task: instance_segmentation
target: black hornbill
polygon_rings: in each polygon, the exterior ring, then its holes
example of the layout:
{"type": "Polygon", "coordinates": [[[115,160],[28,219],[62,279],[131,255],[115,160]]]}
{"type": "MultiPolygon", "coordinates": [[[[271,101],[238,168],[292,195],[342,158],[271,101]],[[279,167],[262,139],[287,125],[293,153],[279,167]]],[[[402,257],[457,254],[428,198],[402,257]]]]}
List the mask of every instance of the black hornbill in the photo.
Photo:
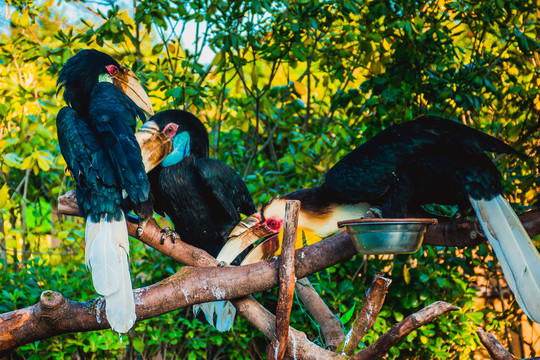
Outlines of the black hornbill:
{"type": "Polygon", "coordinates": [[[86,218],[85,243],[85,263],[91,270],[94,289],[105,297],[107,318],[112,329],[118,332],[127,332],[132,326],[136,319],[128,262],[129,247],[125,212],[132,208],[142,217],[141,230],[144,225],[144,219],[153,215],[150,193],[150,186],[141,157],[141,150],[134,136],[137,119],[146,120],[145,112],[154,114],[149,99],[134,73],[121,65],[110,56],[96,50],[82,50],[68,60],[61,70],[57,81],[58,91],[64,90],[63,97],[68,106],[59,111],[56,121],[60,149],[70,171],[77,184],[76,193],[80,212],[86,218]]]}
{"type": "MultiPolygon", "coordinates": [[[[301,200],[301,206],[299,214],[297,247],[315,242],[339,230],[336,222],[363,217],[370,208],[385,218],[426,217],[426,212],[421,206],[432,203],[451,205],[458,205],[460,212],[464,214],[473,209],[498,259],[509,286],[524,312],[534,321],[540,321],[540,255],[511,207],[504,197],[500,173],[485,152],[516,154],[514,149],[493,137],[456,122],[432,116],[422,116],[413,121],[389,127],[348,154],[334,165],[328,172],[322,186],[293,192],[274,199],[265,205],[260,212],[261,222],[252,228],[265,227],[280,231],[284,216],[286,200],[301,200]]],[[[273,256],[280,245],[274,238],[269,239],[273,244],[263,243],[245,258],[243,264],[255,262],[273,256]]],[[[249,243],[240,245],[231,240],[223,249],[218,258],[234,259],[249,243]]]]}
{"type": "MultiPolygon", "coordinates": [[[[209,145],[208,134],[202,122],[191,113],[180,110],[166,110],[155,115],[138,130],[137,135],[139,142],[150,141],[154,135],[163,133],[172,140],[172,152],[148,174],[154,198],[154,208],[157,213],[168,216],[174,225],[174,229],[183,241],[207,251],[215,257],[227,240],[231,232],[241,219],[240,214],[253,214],[256,209],[250,193],[242,179],[232,168],[217,160],[209,157],[209,145]]],[[[223,311],[229,314],[235,310],[231,305],[223,311]]],[[[227,326],[220,323],[218,327],[227,326]]],[[[202,307],[206,315],[206,307],[202,307]]]]}

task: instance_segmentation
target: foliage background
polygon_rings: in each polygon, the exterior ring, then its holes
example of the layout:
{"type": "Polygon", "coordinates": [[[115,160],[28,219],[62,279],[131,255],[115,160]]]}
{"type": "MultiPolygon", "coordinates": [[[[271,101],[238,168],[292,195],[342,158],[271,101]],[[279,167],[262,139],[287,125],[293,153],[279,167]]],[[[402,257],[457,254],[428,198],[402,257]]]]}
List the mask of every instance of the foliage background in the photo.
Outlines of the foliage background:
{"type": "MultiPolygon", "coordinates": [[[[495,157],[504,178],[505,192],[519,213],[537,206],[539,112],[540,108],[538,39],[540,10],[538,0],[426,1],[403,0],[345,1],[294,0],[286,1],[253,0],[137,1],[127,3],[74,1],[81,15],[67,22],[63,10],[67,1],[23,2],[19,0],[6,3],[11,33],[0,37],[0,313],[34,304],[43,290],[53,289],[76,301],[95,297],[83,260],[83,221],[55,213],[57,196],[74,187],[58,148],[54,117],[63,104],[54,85],[61,65],[81,48],[99,48],[135,70],[148,89],[155,109],[180,108],[191,111],[204,120],[210,133],[212,155],[234,167],[245,179],[258,205],[289,191],[319,184],[326,170],[350,150],[389,125],[413,119],[420,114],[436,114],[465,123],[508,142],[527,156],[521,158],[495,157]],[[190,50],[182,40],[194,29],[197,45],[190,50]],[[216,54],[210,62],[200,57],[208,47],[216,54]]],[[[384,269],[393,282],[381,315],[365,340],[366,344],[407,315],[438,299],[458,304],[462,309],[417,330],[390,351],[390,358],[469,358],[479,345],[474,331],[481,326],[501,338],[518,340],[508,345],[515,354],[534,354],[535,341],[523,336],[521,312],[511,297],[499,307],[489,306],[500,294],[501,273],[486,244],[472,250],[424,247],[412,256],[358,257],[312,276],[312,282],[335,312],[343,316],[361,298],[374,272],[384,269]],[[488,306],[476,306],[478,278],[488,279],[488,306]]],[[[110,330],[61,336],[22,347],[15,356],[25,359],[69,358],[214,359],[263,359],[267,341],[240,318],[231,333],[217,333],[187,309],[139,323],[121,342],[110,330]]],[[[132,240],[132,274],[137,288],[174,274],[179,265],[132,240]]],[[[313,341],[322,341],[316,325],[297,305],[292,325],[308,333],[313,341]]],[[[258,295],[271,310],[275,304],[275,292],[258,295]]],[[[453,208],[438,208],[451,215],[453,208]]]]}

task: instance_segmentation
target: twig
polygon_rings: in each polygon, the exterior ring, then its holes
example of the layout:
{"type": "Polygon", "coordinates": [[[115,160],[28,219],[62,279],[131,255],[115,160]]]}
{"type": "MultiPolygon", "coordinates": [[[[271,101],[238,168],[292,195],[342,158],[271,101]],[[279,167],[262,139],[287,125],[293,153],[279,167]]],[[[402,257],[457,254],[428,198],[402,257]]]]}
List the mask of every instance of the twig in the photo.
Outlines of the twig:
{"type": "Polygon", "coordinates": [[[481,329],[477,329],[477,334],[480,340],[489,353],[493,360],[517,360],[510,352],[508,352],[495,336],[490,333],[486,332],[481,329]]]}
{"type": "Polygon", "coordinates": [[[296,200],[286,200],[286,206],[284,224],[284,234],[281,252],[279,259],[279,289],[278,302],[276,310],[276,331],[269,347],[268,354],[268,359],[283,360],[287,344],[290,316],[293,301],[295,283],[294,262],[295,245],[297,235],[298,213],[300,206],[300,201],[296,200]]]}
{"type": "Polygon", "coordinates": [[[391,283],[391,279],[385,278],[382,273],[375,273],[371,286],[366,292],[365,296],[362,303],[362,307],[356,318],[350,333],[347,337],[346,343],[344,343],[343,352],[347,355],[352,355],[367,332],[374,324],[379,313],[382,307],[389,287],[391,283]]]}
{"type": "Polygon", "coordinates": [[[377,359],[383,356],[388,352],[390,348],[396,344],[413,331],[435,319],[446,312],[458,310],[458,307],[442,301],[438,301],[409,316],[399,323],[395,325],[388,331],[382,335],[372,344],[350,358],[350,360],[370,360],[377,359]]]}
{"type": "Polygon", "coordinates": [[[345,338],[343,331],[341,322],[330,310],[310,283],[309,278],[301,278],[296,284],[295,289],[299,298],[320,328],[323,335],[327,350],[328,349],[334,351],[345,338]]]}

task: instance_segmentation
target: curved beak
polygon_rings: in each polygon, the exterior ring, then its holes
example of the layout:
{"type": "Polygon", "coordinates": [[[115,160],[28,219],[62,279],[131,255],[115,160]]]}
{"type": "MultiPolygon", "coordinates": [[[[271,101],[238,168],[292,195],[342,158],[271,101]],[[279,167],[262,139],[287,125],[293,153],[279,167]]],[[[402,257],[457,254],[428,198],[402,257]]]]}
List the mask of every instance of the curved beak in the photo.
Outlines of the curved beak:
{"type": "Polygon", "coordinates": [[[233,262],[239,254],[240,255],[247,248],[261,239],[265,239],[269,236],[276,234],[277,232],[269,228],[261,219],[260,213],[256,213],[239,222],[237,226],[232,230],[229,236],[229,239],[223,247],[217,257],[218,261],[223,261],[229,264],[233,262]]]}
{"type": "Polygon", "coordinates": [[[148,121],[143,124],[135,134],[138,143],[141,150],[141,153],[144,166],[147,173],[163,161],[167,155],[168,155],[172,152],[173,148],[172,140],[160,130],[158,125],[153,121],[148,121]]]}
{"type": "Polygon", "coordinates": [[[241,265],[247,265],[267,260],[275,256],[280,248],[281,243],[278,235],[273,235],[263,241],[249,252],[243,260],[242,259],[241,265]]]}
{"type": "Polygon", "coordinates": [[[155,115],[152,107],[151,102],[147,94],[141,84],[137,76],[130,70],[124,67],[121,67],[118,72],[113,78],[113,84],[119,88],[139,106],[145,112],[150,115],[155,115]]]}

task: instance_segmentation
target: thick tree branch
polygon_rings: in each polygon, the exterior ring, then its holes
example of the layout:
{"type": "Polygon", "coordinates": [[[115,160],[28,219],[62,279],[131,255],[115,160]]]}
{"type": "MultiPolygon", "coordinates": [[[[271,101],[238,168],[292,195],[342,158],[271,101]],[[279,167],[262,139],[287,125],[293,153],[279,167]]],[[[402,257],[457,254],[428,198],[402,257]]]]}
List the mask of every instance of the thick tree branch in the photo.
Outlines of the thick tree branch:
{"type": "Polygon", "coordinates": [[[494,335],[486,332],[481,329],[477,330],[477,334],[480,340],[484,346],[488,351],[490,355],[493,360],[517,360],[511,353],[507,351],[494,335]]]}
{"type": "MultiPolygon", "coordinates": [[[[451,247],[472,247],[477,245],[486,241],[480,225],[477,221],[462,219],[449,219],[449,221],[444,221],[439,219],[439,223],[435,225],[431,225],[427,230],[423,244],[427,245],[451,247]]],[[[520,213],[519,218],[527,232],[532,238],[540,233],[540,209],[535,209],[521,214],[520,213]]]]}
{"type": "Polygon", "coordinates": [[[334,351],[345,338],[341,322],[331,311],[310,283],[308,278],[303,278],[298,280],[295,287],[297,295],[320,328],[323,335],[327,350],[328,349],[334,351]]]}
{"type": "Polygon", "coordinates": [[[430,322],[446,312],[457,310],[460,309],[455,306],[442,301],[438,301],[409,316],[399,323],[393,326],[389,331],[382,335],[372,344],[366,348],[352,356],[350,360],[372,360],[377,359],[385,355],[389,350],[389,349],[400,341],[410,333],[416,329],[430,322]]]}
{"type": "Polygon", "coordinates": [[[348,355],[352,355],[357,348],[360,342],[367,332],[374,324],[379,313],[382,308],[388,289],[391,283],[391,279],[385,278],[382,273],[376,273],[369,289],[367,290],[362,303],[362,307],[355,320],[352,328],[343,347],[343,352],[348,355]]]}
{"type": "MultiPolygon", "coordinates": [[[[178,273],[156,284],[133,291],[135,296],[137,319],[142,320],[150,318],[198,303],[235,298],[270,289],[276,286],[278,277],[276,259],[264,262],[238,267],[200,267],[184,266],[178,273]]],[[[109,327],[101,303],[83,302],[74,302],[66,300],[67,307],[61,307],[61,316],[52,311],[45,321],[41,315],[41,303],[22,309],[0,315],[0,332],[2,336],[0,344],[0,354],[27,343],[64,333],[102,329],[109,327]]],[[[345,260],[354,254],[354,247],[345,234],[340,234],[329,239],[296,251],[295,259],[297,277],[304,277],[345,260]]],[[[175,245],[168,243],[169,247],[175,245]]]]}

